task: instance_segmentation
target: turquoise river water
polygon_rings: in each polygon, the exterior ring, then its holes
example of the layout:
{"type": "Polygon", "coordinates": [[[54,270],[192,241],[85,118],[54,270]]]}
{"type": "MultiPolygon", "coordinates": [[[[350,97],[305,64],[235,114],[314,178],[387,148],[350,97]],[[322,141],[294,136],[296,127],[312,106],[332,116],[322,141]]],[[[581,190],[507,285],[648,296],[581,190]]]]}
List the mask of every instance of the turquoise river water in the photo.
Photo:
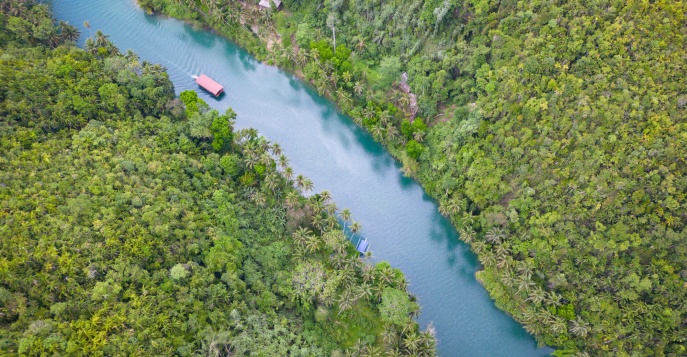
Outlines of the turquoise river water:
{"type": "Polygon", "coordinates": [[[237,128],[253,127],[270,140],[280,143],[296,172],[304,174],[314,182],[315,191],[329,190],[340,208],[350,208],[355,219],[361,222],[364,233],[374,253],[374,261],[385,260],[402,269],[410,281],[410,289],[419,299],[423,309],[419,321],[423,328],[432,322],[437,332],[439,355],[444,356],[547,356],[552,350],[537,348],[535,340],[513,319],[498,309],[474,276],[478,263],[475,256],[466,245],[459,241],[457,231],[438,213],[436,202],[425,194],[418,183],[399,173],[400,165],[364,131],[353,124],[351,120],[338,112],[335,106],[293,76],[259,62],[235,44],[207,31],[197,30],[177,20],[145,15],[131,0],[53,0],[52,4],[56,17],[80,28],[82,35],[81,41],[100,28],[123,51],[131,48],[144,59],[165,65],[178,93],[187,89],[198,90],[204,100],[222,112],[230,106],[238,113],[237,128]],[[225,86],[226,94],[218,101],[198,89],[191,76],[203,72],[225,86]],[[91,31],[83,26],[85,20],[90,22],[91,31]]]}

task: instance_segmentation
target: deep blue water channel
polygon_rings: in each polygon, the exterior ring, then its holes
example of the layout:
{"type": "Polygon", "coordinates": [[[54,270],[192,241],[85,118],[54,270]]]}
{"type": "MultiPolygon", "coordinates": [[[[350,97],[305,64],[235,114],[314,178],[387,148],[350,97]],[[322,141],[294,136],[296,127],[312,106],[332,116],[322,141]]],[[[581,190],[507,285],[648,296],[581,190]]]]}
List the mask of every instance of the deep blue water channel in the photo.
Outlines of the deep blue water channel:
{"type": "Polygon", "coordinates": [[[230,106],[238,113],[237,128],[253,127],[270,140],[280,143],[296,172],[304,174],[314,182],[315,191],[329,190],[340,208],[350,208],[355,220],[359,220],[374,253],[374,261],[386,260],[403,270],[410,282],[410,290],[417,295],[422,306],[419,322],[423,328],[432,322],[437,331],[438,347],[441,356],[547,356],[551,349],[538,349],[535,340],[515,321],[505,313],[497,309],[485,290],[473,277],[479,263],[466,245],[459,241],[457,231],[438,213],[436,202],[426,195],[418,183],[399,173],[400,165],[364,131],[353,124],[351,120],[338,112],[335,106],[293,76],[270,66],[262,64],[236,45],[210,32],[195,29],[177,20],[145,15],[131,0],[53,0],[55,16],[78,27],[82,34],[81,43],[99,28],[123,51],[131,48],[143,59],[166,66],[177,93],[189,89],[198,90],[202,98],[221,112],[230,106]],[[191,75],[205,73],[225,86],[226,94],[218,101],[198,89],[191,75]],[[82,25],[87,20],[90,24],[90,30],[82,25]]]}

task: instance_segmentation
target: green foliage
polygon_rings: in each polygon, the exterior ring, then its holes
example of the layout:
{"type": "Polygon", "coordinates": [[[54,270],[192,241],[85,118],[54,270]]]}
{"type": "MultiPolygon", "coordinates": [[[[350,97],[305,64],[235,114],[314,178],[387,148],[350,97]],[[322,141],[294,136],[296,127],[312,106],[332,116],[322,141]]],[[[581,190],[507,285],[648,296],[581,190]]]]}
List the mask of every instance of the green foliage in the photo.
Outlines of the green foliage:
{"type": "Polygon", "coordinates": [[[414,140],[409,140],[407,144],[406,145],[406,152],[410,157],[414,159],[418,159],[422,153],[424,149],[424,148],[421,144],[414,140]]]}
{"type": "Polygon", "coordinates": [[[385,57],[380,61],[379,70],[381,77],[380,81],[379,86],[385,88],[390,86],[394,81],[398,81],[400,78],[402,65],[399,57],[395,56],[388,56],[390,57],[385,57]]]}
{"type": "MultiPolygon", "coordinates": [[[[465,230],[461,236],[471,243],[485,266],[485,284],[501,307],[510,312],[544,343],[561,347],[559,354],[628,355],[675,356],[684,354],[687,311],[683,303],[687,272],[686,217],[687,167],[679,149],[687,146],[685,114],[687,85],[683,78],[685,1],[517,2],[420,0],[379,2],[306,0],[286,4],[306,39],[314,46],[284,58],[283,63],[299,63],[304,76],[324,95],[336,96],[345,112],[402,157],[406,173],[418,177],[431,195],[461,212],[449,215],[465,230]],[[388,88],[406,70],[410,90],[417,95],[417,109],[428,125],[426,135],[420,135],[401,118],[379,120],[389,101],[403,112],[410,109],[399,89],[388,88]],[[327,39],[335,23],[338,42],[355,51],[350,57],[352,79],[344,82],[327,39]]],[[[237,25],[236,30],[223,32],[260,56],[279,57],[279,48],[266,55],[265,45],[237,25]]],[[[234,5],[227,5],[226,11],[269,32],[272,27],[265,21],[234,5]]],[[[202,13],[191,8],[178,14],[197,19],[202,13]]],[[[26,34],[30,29],[15,20],[16,31],[26,34]]],[[[85,112],[94,110],[78,100],[76,106],[85,112]]],[[[180,5],[167,5],[167,12],[173,15],[180,5]]],[[[206,19],[215,29],[217,21],[206,19]]]]}
{"type": "Polygon", "coordinates": [[[237,155],[233,154],[227,154],[222,156],[220,160],[219,165],[222,169],[226,175],[232,176],[236,176],[239,172],[239,159],[237,155]]]}
{"type": "MultiPolygon", "coordinates": [[[[1,51],[0,126],[0,210],[0,354],[41,355],[219,355],[228,351],[235,355],[298,356],[331,356],[361,341],[382,349],[379,303],[363,274],[366,266],[329,215],[317,216],[335,224],[310,223],[311,202],[296,194],[296,205],[284,202],[296,190],[275,168],[276,147],[249,129],[233,133],[234,112],[229,110],[223,115],[211,109],[192,92],[184,92],[181,98],[188,112],[186,121],[167,75],[158,65],[139,65],[135,54],[120,55],[113,50],[85,52],[67,43],[52,50],[28,32],[17,34],[22,21],[13,20],[16,26],[0,27],[1,51]],[[307,247],[291,236],[296,227],[309,232],[307,247]],[[310,266],[328,278],[321,283],[306,274],[310,266]],[[326,249],[322,236],[329,236],[326,249]]],[[[21,16],[37,16],[32,9],[43,7],[27,1],[11,3],[21,16]]],[[[419,332],[413,322],[402,330],[389,332],[397,339],[419,332]]],[[[374,281],[376,292],[392,285],[386,281],[374,281]]],[[[434,349],[433,340],[428,338],[425,349],[430,355],[434,349]]],[[[40,23],[54,23],[46,11],[40,23]]],[[[3,12],[11,2],[0,1],[3,12]]],[[[24,25],[23,31],[39,31],[24,25]]]]}
{"type": "Polygon", "coordinates": [[[423,120],[419,118],[415,118],[413,122],[408,121],[404,120],[401,124],[401,132],[407,140],[413,139],[418,133],[424,135],[427,131],[427,125],[423,121],[423,120]]]}
{"type": "Polygon", "coordinates": [[[195,91],[191,90],[186,90],[181,92],[179,97],[184,104],[188,115],[199,112],[198,101],[199,103],[200,99],[195,91]]]}
{"type": "Polygon", "coordinates": [[[188,272],[184,266],[184,265],[179,263],[175,265],[170,269],[170,277],[175,280],[180,280],[185,278],[188,276],[188,272]]]}
{"type": "Polygon", "coordinates": [[[236,117],[236,113],[230,108],[228,108],[225,114],[214,119],[210,127],[213,137],[212,146],[215,151],[222,152],[228,150],[233,140],[233,133],[232,129],[233,123],[236,117]]]}
{"type": "Polygon", "coordinates": [[[309,46],[314,42],[314,37],[312,29],[307,22],[302,22],[297,25],[297,29],[295,33],[295,38],[298,45],[302,47],[309,46]]]}
{"type": "Polygon", "coordinates": [[[394,324],[398,326],[404,326],[410,319],[410,314],[418,309],[418,305],[412,302],[411,302],[407,293],[398,289],[390,288],[385,288],[382,294],[382,302],[379,308],[382,321],[394,324]]]}
{"type": "Polygon", "coordinates": [[[331,45],[324,39],[318,41],[314,41],[310,43],[310,49],[315,51],[319,54],[319,58],[323,61],[328,61],[334,57],[334,52],[331,45]]]}

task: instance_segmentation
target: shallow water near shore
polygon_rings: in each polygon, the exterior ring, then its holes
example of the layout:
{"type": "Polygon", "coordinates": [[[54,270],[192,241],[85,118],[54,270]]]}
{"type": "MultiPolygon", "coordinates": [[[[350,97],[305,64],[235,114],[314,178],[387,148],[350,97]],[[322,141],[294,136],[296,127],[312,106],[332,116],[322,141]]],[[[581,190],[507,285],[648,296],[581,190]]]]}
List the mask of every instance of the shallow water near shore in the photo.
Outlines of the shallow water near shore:
{"type": "Polygon", "coordinates": [[[432,323],[437,332],[439,355],[447,356],[547,356],[552,350],[537,348],[535,340],[513,319],[498,309],[474,276],[479,264],[468,246],[459,241],[457,233],[447,220],[438,213],[436,202],[424,193],[419,184],[399,173],[400,164],[366,133],[337,111],[336,106],[319,95],[295,77],[258,61],[233,43],[210,32],[196,29],[178,20],[146,15],[129,0],[53,0],[52,4],[56,17],[79,27],[82,34],[80,43],[97,30],[102,30],[121,51],[132,49],[143,59],[166,66],[177,93],[189,89],[196,90],[212,107],[222,111],[231,106],[238,114],[237,128],[253,127],[270,140],[280,143],[294,170],[307,176],[314,182],[315,191],[329,190],[340,208],[350,208],[355,220],[359,221],[374,254],[373,261],[385,260],[402,269],[410,282],[410,291],[418,297],[422,310],[419,321],[423,329],[432,323]],[[224,85],[226,93],[217,100],[199,89],[191,77],[203,73],[224,85]],[[83,27],[84,21],[89,21],[91,29],[83,27]]]}

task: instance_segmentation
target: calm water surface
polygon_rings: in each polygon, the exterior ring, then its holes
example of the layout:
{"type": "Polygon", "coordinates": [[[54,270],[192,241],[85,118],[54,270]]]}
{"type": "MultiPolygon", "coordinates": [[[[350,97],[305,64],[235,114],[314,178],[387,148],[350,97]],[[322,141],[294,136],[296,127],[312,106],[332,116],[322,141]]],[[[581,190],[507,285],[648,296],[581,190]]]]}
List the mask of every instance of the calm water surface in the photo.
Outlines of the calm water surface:
{"type": "Polygon", "coordinates": [[[432,322],[437,330],[440,356],[547,356],[551,351],[547,349],[537,349],[535,341],[518,323],[494,306],[487,293],[473,277],[478,264],[468,247],[458,240],[456,231],[437,211],[437,205],[416,182],[402,176],[399,164],[366,133],[337,111],[333,105],[292,76],[272,67],[261,64],[234,44],[208,32],[196,30],[176,20],[147,16],[129,0],[53,0],[55,16],[79,27],[83,35],[81,41],[92,32],[82,26],[87,19],[93,31],[103,30],[122,51],[133,49],[143,59],[165,65],[178,93],[187,89],[199,90],[190,76],[205,73],[224,85],[226,93],[219,101],[200,91],[201,97],[220,112],[231,106],[238,114],[237,128],[254,127],[269,139],[280,143],[288,156],[295,171],[311,178],[317,191],[329,189],[340,208],[350,208],[356,220],[360,221],[374,254],[374,260],[386,260],[403,270],[410,282],[412,291],[420,300],[422,311],[419,321],[423,328],[432,322]]]}

